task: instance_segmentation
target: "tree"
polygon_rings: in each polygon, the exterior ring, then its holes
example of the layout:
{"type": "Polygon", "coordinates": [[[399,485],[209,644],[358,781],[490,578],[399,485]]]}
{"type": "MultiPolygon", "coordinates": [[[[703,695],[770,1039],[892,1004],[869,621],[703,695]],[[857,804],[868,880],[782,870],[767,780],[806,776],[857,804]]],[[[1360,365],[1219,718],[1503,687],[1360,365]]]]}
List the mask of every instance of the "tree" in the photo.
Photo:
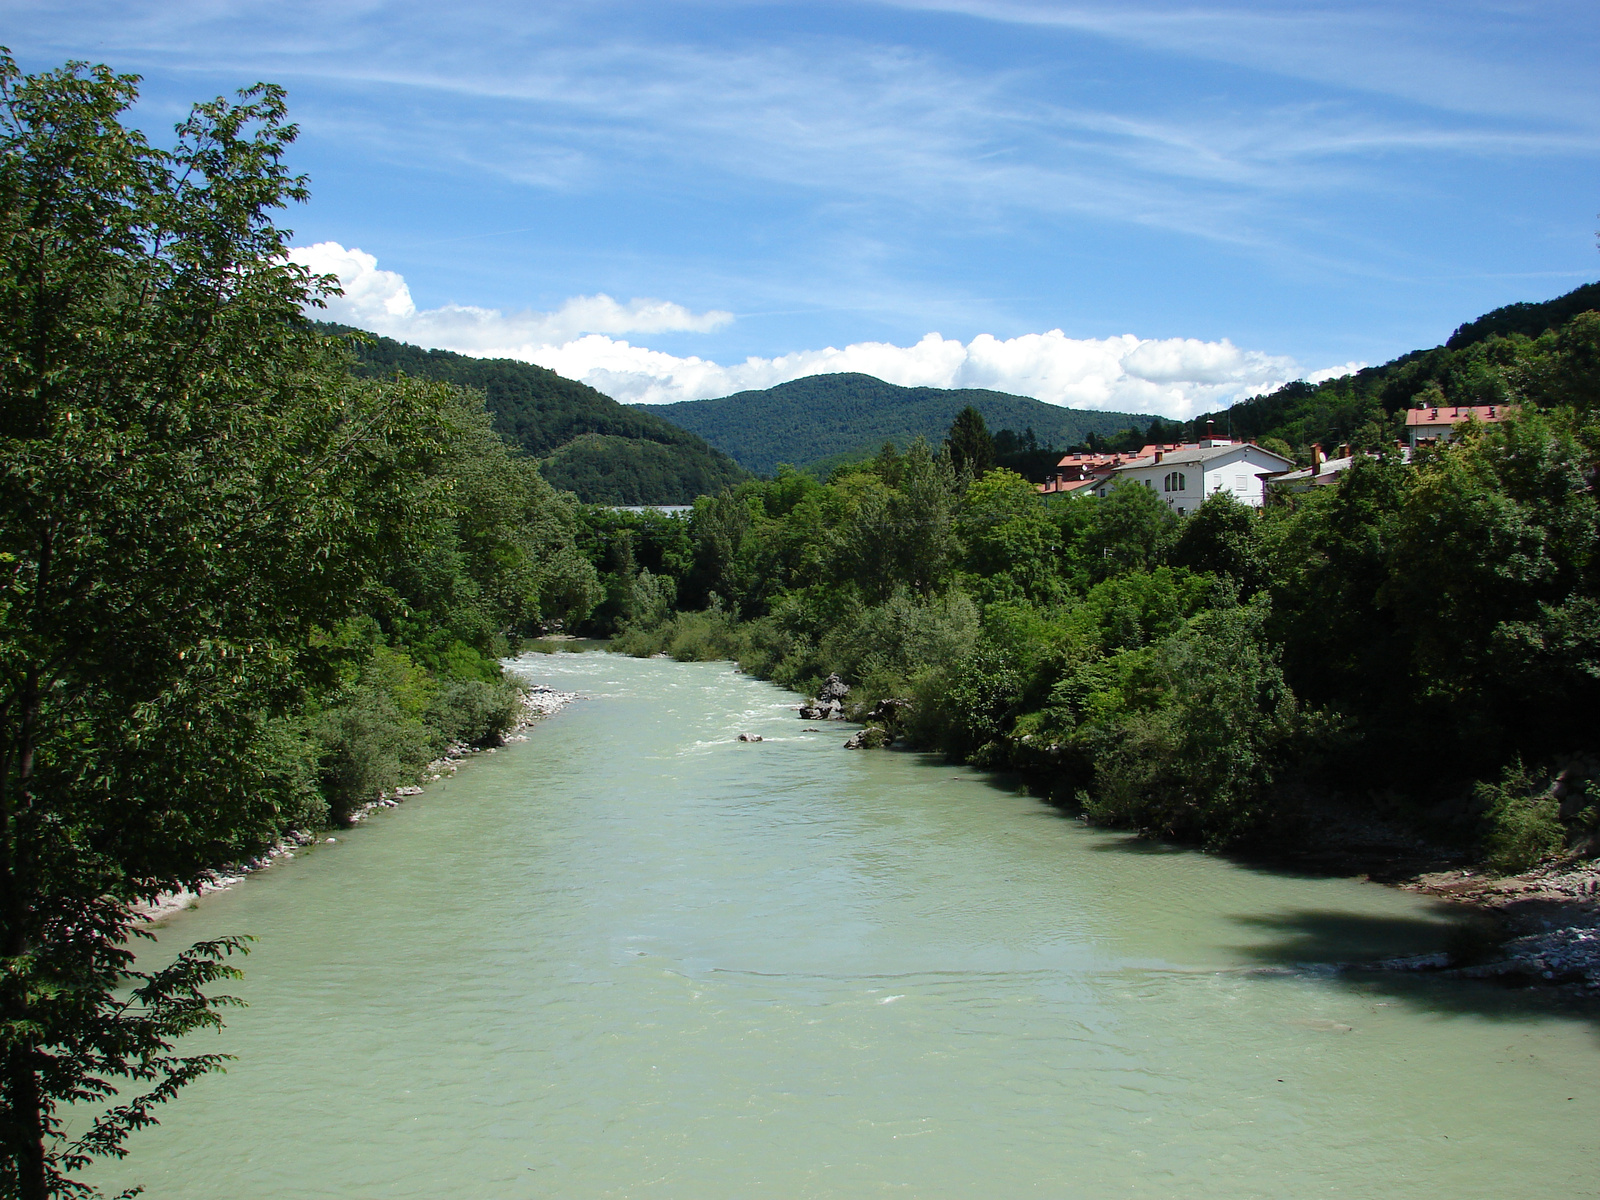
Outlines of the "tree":
{"type": "Polygon", "coordinates": [[[1121,481],[1112,487],[1105,499],[1095,501],[1081,548],[1096,578],[1106,578],[1128,570],[1142,570],[1157,565],[1163,558],[1176,518],[1152,490],[1129,481],[1121,481]]]}
{"type": "Polygon", "coordinates": [[[1004,468],[995,468],[968,488],[955,521],[956,529],[965,547],[965,567],[987,584],[992,595],[1009,597],[1019,595],[1038,601],[1055,600],[1062,589],[1058,573],[1060,562],[1060,528],[1045,508],[1038,490],[1022,476],[1004,468]]]}
{"type": "Polygon", "coordinates": [[[948,432],[945,447],[952,467],[958,475],[965,470],[975,478],[980,477],[994,465],[995,447],[982,415],[975,407],[969,405],[957,414],[948,432]]]}
{"type": "Polygon", "coordinates": [[[1185,521],[1168,557],[1170,564],[1232,577],[1244,595],[1252,595],[1264,583],[1254,510],[1226,491],[1217,491],[1208,496],[1197,511],[1185,521]]]}
{"type": "Polygon", "coordinates": [[[96,1155],[123,1155],[127,1133],[153,1121],[151,1108],[218,1062],[216,1055],[175,1056],[174,1038],[219,1017],[203,986],[227,975],[237,939],[192,946],[164,971],[133,971],[131,903],[197,881],[209,867],[258,855],[279,827],[286,798],[267,728],[307,679],[326,674],[328,631],[350,614],[417,502],[403,484],[443,431],[436,385],[351,383],[338,345],[308,329],[300,314],[326,284],[286,261],[287,236],[271,214],[307,191],[281,160],[293,137],[281,90],[265,85],[194,107],[169,150],[156,149],[119,119],[136,97],[136,78],[78,64],[28,78],[0,54],[0,1102],[0,1192],[29,1200],[94,1193],[70,1175],[96,1155]],[[67,1141],[56,1111],[75,1101],[106,1105],[86,1135],[67,1141]]]}

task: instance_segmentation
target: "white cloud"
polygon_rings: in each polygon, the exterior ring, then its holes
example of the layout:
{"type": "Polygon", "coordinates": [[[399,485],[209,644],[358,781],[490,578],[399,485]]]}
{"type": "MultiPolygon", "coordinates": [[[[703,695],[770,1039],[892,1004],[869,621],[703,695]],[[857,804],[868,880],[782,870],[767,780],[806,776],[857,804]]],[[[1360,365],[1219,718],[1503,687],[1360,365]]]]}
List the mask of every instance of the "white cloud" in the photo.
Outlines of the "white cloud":
{"type": "MultiPolygon", "coordinates": [[[[725,365],[697,356],[677,356],[634,344],[613,335],[715,330],[733,319],[727,312],[696,313],[662,300],[633,300],[623,305],[604,295],[573,298],[551,313],[504,314],[498,310],[456,305],[418,312],[402,275],[377,268],[376,256],[330,242],[292,249],[291,258],[320,274],[338,275],[345,296],[330,298],[327,317],[426,347],[537,363],[625,402],[661,403],[721,396],[822,373],[860,372],[903,386],[991,388],[1067,407],[1105,409],[1185,418],[1305,376],[1292,358],[1238,348],[1230,340],[1144,339],[1131,334],[1099,339],[1074,339],[1059,329],[1002,339],[983,333],[964,343],[932,331],[910,346],[865,341],[725,365]]],[[[1345,374],[1365,364],[1349,364],[1310,375],[1313,380],[1345,374]]]]}
{"type": "Polygon", "coordinates": [[[642,334],[673,332],[710,332],[733,320],[731,312],[713,311],[697,314],[680,305],[662,300],[636,298],[623,304],[604,294],[570,298],[552,313],[529,311],[507,314],[500,310],[453,304],[419,312],[402,275],[378,268],[376,257],[357,248],[347,249],[335,241],[291,249],[289,257],[317,274],[338,276],[344,295],[328,297],[323,317],[421,345],[480,355],[532,360],[532,350],[589,333],[642,334]]]}
{"type": "Polygon", "coordinates": [[[1292,359],[1240,349],[1227,340],[1206,343],[1193,339],[1142,339],[1131,334],[1102,339],[1073,339],[1059,329],[1002,340],[983,333],[966,343],[931,332],[911,347],[871,341],[768,358],[752,357],[728,367],[699,357],[677,357],[598,334],[540,349],[530,359],[627,402],[660,403],[724,395],[820,373],[859,372],[905,386],[988,388],[1032,397],[1064,407],[1106,409],[1184,418],[1276,387],[1303,374],[1292,359]]]}

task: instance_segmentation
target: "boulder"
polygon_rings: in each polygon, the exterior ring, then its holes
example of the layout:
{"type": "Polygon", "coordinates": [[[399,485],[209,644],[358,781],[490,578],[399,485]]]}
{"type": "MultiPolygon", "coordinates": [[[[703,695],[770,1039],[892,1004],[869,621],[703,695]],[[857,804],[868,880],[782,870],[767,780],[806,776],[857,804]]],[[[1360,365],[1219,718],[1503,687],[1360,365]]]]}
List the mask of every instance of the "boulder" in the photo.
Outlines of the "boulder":
{"type": "Polygon", "coordinates": [[[866,718],[872,721],[880,721],[890,726],[898,725],[913,706],[913,701],[908,698],[883,698],[866,718]]]}
{"type": "Polygon", "coordinates": [[[754,743],[762,742],[765,739],[760,735],[753,735],[746,733],[742,733],[738,735],[737,740],[741,742],[754,743]]]}
{"type": "Polygon", "coordinates": [[[845,684],[839,675],[835,673],[830,675],[824,683],[818,694],[818,700],[823,702],[836,701],[842,701],[850,692],[850,686],[845,684]]]}
{"type": "Polygon", "coordinates": [[[843,744],[846,749],[870,749],[887,748],[893,741],[893,735],[883,728],[870,726],[855,733],[843,744]]]}
{"type": "Polygon", "coordinates": [[[831,674],[824,683],[815,699],[808,701],[799,708],[799,714],[802,720],[845,720],[843,701],[851,689],[837,674],[831,674]]]}

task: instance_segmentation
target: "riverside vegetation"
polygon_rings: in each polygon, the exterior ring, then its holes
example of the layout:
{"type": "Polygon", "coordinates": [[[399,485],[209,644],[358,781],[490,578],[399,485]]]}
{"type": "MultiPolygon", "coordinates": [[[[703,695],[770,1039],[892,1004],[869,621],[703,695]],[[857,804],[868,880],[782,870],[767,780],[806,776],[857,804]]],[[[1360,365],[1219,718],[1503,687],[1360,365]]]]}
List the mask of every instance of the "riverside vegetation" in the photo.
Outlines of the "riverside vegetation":
{"type": "Polygon", "coordinates": [[[77,64],[31,78],[0,58],[0,825],[0,1194],[28,1199],[95,1194],[74,1175],[95,1156],[123,1154],[127,1134],[154,1121],[152,1109],[221,1059],[173,1049],[182,1033],[218,1023],[222,1004],[205,987],[232,974],[239,938],[200,943],[155,972],[135,966],[133,907],[259,855],[289,830],[331,822],[410,776],[449,743],[493,740],[523,708],[497,663],[515,631],[582,616],[601,597],[596,571],[578,549],[579,510],[494,432],[480,396],[418,378],[357,379],[348,347],[308,326],[301,312],[335,285],[286,262],[287,236],[272,214],[307,191],[282,163],[293,134],[279,89],[264,86],[193,108],[169,150],[153,146],[120,119],[136,95],[136,78],[77,64]],[[68,1137],[62,1109],[76,1103],[95,1118],[68,1137]]]}
{"type": "Polygon", "coordinates": [[[1507,867],[1587,842],[1595,827],[1583,766],[1600,677],[1596,589],[1596,315],[1580,314],[1547,331],[1493,330],[1469,386],[1525,402],[1524,416],[1403,465],[1383,457],[1263,518],[1217,497],[1180,525],[1146,491],[1120,488],[1103,501],[1044,501],[1020,475],[993,468],[982,419],[964,415],[949,448],[914,442],[820,479],[790,471],[701,497],[685,519],[580,505],[498,434],[482,397],[450,382],[376,371],[376,357],[303,318],[336,284],[289,263],[276,212],[307,194],[282,161],[294,134],[280,89],[264,86],[195,107],[165,150],[121,123],[138,81],[79,64],[30,78],[0,58],[0,679],[0,1193],[32,1199],[95,1194],[76,1173],[155,1119],[154,1109],[221,1059],[176,1051],[182,1034],[218,1023],[240,938],[200,943],[152,972],[134,960],[135,906],[259,855],[290,830],[338,822],[457,742],[493,742],[522,707],[497,662],[520,635],[556,629],[610,637],[630,652],[737,658],[750,671],[806,691],[839,672],[856,714],[892,713],[894,735],[971,763],[1022,770],[1044,791],[1102,821],[1221,846],[1283,836],[1321,800],[1382,809],[1480,844],[1507,867]],[[70,1135],[62,1115],[73,1104],[94,1118],[70,1135]]]}
{"type": "MultiPolygon", "coordinates": [[[[699,500],[686,520],[616,514],[586,518],[585,543],[601,565],[606,596],[588,622],[629,653],[736,659],[746,670],[809,694],[835,672],[851,685],[847,716],[885,725],[882,735],[971,764],[1019,771],[1038,791],[1100,823],[1221,847],[1299,847],[1381,826],[1465,848],[1503,871],[1521,870],[1547,856],[1597,849],[1595,712],[1600,710],[1600,413],[1600,312],[1581,311],[1533,337],[1511,329],[1370,374],[1410,383],[1386,401],[1364,382],[1364,437],[1382,446],[1400,407],[1415,402],[1520,404],[1518,417],[1421,450],[1409,465],[1392,448],[1357,462],[1338,485],[1287,497],[1258,513],[1220,492],[1181,521],[1147,488],[1119,485],[1106,498],[1042,496],[1018,473],[990,468],[978,413],[963,414],[938,452],[921,442],[817,479],[793,470],[699,500]]],[[[1346,410],[1315,417],[1318,389],[1292,388],[1274,404],[1299,424],[1268,426],[1282,440],[1352,419],[1346,410]]]]}

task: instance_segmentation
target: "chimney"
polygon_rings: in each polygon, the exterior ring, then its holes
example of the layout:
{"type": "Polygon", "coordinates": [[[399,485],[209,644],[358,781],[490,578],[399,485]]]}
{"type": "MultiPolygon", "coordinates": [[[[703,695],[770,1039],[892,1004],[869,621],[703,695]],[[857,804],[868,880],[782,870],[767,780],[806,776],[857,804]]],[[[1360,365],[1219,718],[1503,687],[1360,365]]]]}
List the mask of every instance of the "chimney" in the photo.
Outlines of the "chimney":
{"type": "Polygon", "coordinates": [[[1324,455],[1322,447],[1319,443],[1312,443],[1311,450],[1312,465],[1311,470],[1313,476],[1319,475],[1324,461],[1324,455]]]}

